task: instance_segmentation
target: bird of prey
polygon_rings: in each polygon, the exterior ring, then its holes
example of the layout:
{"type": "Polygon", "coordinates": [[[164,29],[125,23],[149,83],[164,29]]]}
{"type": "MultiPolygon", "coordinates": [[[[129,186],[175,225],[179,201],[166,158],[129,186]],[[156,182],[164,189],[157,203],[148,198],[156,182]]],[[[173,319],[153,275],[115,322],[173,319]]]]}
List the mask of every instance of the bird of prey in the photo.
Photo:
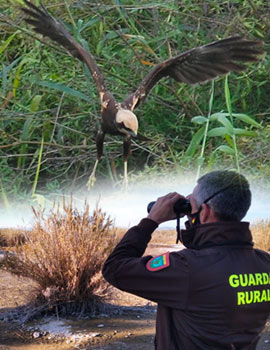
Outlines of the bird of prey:
{"type": "Polygon", "coordinates": [[[232,71],[237,72],[244,70],[246,67],[242,63],[258,61],[261,54],[263,54],[263,42],[258,40],[247,40],[239,36],[234,36],[186,51],[155,65],[145,77],[135,92],[131,93],[124,101],[120,103],[116,101],[106,86],[100,70],[95,61],[94,57],[77,42],[71,35],[64,25],[55,19],[42,4],[38,7],[26,0],[24,0],[27,7],[21,9],[27,14],[26,22],[33,26],[34,30],[61,45],[74,57],[84,62],[90,71],[97,87],[101,103],[101,127],[97,134],[96,142],[97,154],[95,165],[87,184],[88,188],[92,186],[95,180],[95,174],[98,163],[103,153],[103,146],[105,134],[118,135],[124,136],[123,148],[124,170],[124,181],[127,185],[127,161],[130,154],[131,142],[131,137],[136,137],[138,130],[138,121],[136,116],[133,112],[136,107],[146,98],[153,86],[157,83],[164,77],[170,77],[181,83],[194,84],[208,81],[222,75],[227,74],[232,71]]]}

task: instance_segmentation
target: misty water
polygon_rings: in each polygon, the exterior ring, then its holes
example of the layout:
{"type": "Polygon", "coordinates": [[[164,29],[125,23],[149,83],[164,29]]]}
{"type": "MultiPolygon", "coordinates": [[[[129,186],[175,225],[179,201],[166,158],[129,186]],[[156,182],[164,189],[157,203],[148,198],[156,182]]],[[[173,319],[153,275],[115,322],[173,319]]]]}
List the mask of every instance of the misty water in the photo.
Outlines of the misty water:
{"type": "MultiPolygon", "coordinates": [[[[194,175],[184,179],[176,178],[151,179],[151,181],[146,181],[139,184],[132,184],[127,191],[109,186],[97,186],[89,192],[82,187],[81,191],[77,193],[72,193],[74,208],[83,209],[85,201],[90,205],[90,213],[97,205],[113,219],[116,226],[127,228],[137,224],[143,218],[147,216],[147,206],[149,202],[154,201],[159,197],[174,191],[186,196],[191,193],[196,183],[194,175]]],[[[11,210],[0,209],[0,227],[30,227],[33,220],[32,202],[21,204],[13,203],[11,210]]],[[[244,220],[253,223],[262,219],[270,219],[270,193],[256,187],[256,184],[251,184],[252,198],[252,204],[244,220]]],[[[175,229],[175,220],[161,224],[159,228],[166,228],[175,229]]],[[[54,199],[62,204],[63,198],[63,194],[56,194],[54,199]]],[[[46,206],[49,210],[53,202],[50,198],[50,201],[46,201],[46,206]]],[[[68,202],[70,199],[70,194],[67,190],[64,195],[68,202]]],[[[181,224],[186,220],[183,217],[181,224]]]]}

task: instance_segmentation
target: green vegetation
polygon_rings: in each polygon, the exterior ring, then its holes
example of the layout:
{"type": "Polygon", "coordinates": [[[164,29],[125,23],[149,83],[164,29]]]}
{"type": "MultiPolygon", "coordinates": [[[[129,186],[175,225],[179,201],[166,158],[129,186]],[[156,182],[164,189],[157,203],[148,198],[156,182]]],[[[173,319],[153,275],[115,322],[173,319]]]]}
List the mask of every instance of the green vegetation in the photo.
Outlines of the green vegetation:
{"type": "MultiPolygon", "coordinates": [[[[96,89],[91,77],[83,65],[46,39],[33,40],[38,37],[23,21],[21,10],[22,0],[2,0],[0,7],[0,163],[1,179],[0,183],[1,201],[7,209],[14,198],[18,201],[29,196],[61,191],[65,187],[75,190],[86,183],[95,161],[95,136],[100,120],[100,107],[96,89]]],[[[212,83],[192,87],[165,79],[154,88],[144,104],[136,111],[140,124],[140,132],[151,141],[134,140],[132,147],[133,152],[129,162],[129,171],[135,181],[143,173],[195,170],[199,172],[221,167],[240,169],[258,182],[264,182],[270,174],[269,128],[270,124],[269,93],[270,87],[269,80],[270,60],[268,54],[261,62],[249,65],[248,70],[240,74],[231,74],[228,80],[221,78],[212,83]]],[[[108,86],[119,102],[137,86],[154,64],[185,50],[233,35],[239,35],[265,41],[265,50],[269,53],[269,21],[270,3],[263,0],[248,0],[218,1],[162,0],[146,1],[104,0],[99,2],[66,0],[62,2],[43,0],[44,4],[54,16],[62,20],[73,34],[95,57],[105,76],[108,86]]],[[[98,168],[97,179],[118,183],[122,175],[121,139],[107,136],[105,155],[98,168]]]]}
{"type": "MultiPolygon", "coordinates": [[[[31,230],[21,233],[17,237],[18,244],[11,248],[7,248],[6,258],[1,263],[1,268],[19,276],[30,278],[37,282],[36,295],[31,297],[33,304],[37,310],[55,310],[60,313],[96,313],[109,295],[109,286],[102,276],[101,271],[104,261],[116,243],[116,232],[109,217],[99,209],[95,209],[90,216],[88,204],[81,213],[70,200],[67,205],[64,201],[62,206],[57,206],[46,215],[42,209],[34,211],[35,221],[31,230]]],[[[16,236],[6,230],[2,235],[6,242],[13,242],[16,236]]]]}

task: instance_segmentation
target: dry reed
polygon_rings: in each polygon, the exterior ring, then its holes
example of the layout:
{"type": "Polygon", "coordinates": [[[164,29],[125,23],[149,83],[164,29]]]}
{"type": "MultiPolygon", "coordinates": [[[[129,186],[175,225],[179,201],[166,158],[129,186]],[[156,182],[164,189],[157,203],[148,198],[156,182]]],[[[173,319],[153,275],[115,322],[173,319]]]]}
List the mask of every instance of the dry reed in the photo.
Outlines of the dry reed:
{"type": "Polygon", "coordinates": [[[21,229],[7,228],[1,228],[0,231],[0,247],[9,247],[14,246],[18,244],[23,244],[25,240],[24,236],[21,229]]]}
{"type": "Polygon", "coordinates": [[[261,220],[254,223],[251,227],[253,238],[255,244],[255,248],[257,248],[270,252],[270,219],[265,219],[267,220],[261,220]]]}
{"type": "Polygon", "coordinates": [[[42,209],[34,211],[34,222],[32,230],[24,233],[25,239],[25,244],[16,246],[12,251],[16,254],[8,254],[4,262],[5,269],[14,274],[30,278],[37,282],[39,287],[36,303],[47,304],[49,308],[55,308],[66,313],[83,312],[96,312],[104,299],[108,296],[109,286],[102,277],[101,270],[106,257],[114,246],[116,237],[112,222],[100,209],[96,208],[90,216],[89,207],[86,203],[82,213],[73,208],[72,200],[67,205],[64,201],[62,209],[58,206],[50,211],[47,217],[42,209]]]}

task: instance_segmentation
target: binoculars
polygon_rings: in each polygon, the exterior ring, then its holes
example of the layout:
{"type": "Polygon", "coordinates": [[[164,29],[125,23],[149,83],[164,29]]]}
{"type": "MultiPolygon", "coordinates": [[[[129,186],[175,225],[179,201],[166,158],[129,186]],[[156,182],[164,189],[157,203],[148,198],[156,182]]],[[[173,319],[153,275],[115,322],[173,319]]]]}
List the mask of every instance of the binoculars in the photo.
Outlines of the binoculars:
{"type": "MultiPolygon", "coordinates": [[[[192,209],[190,204],[190,200],[188,199],[183,199],[181,198],[174,204],[173,209],[176,215],[178,216],[182,215],[186,215],[190,214],[192,209]]],[[[154,201],[152,202],[150,202],[147,207],[147,212],[149,213],[156,202],[154,201]]]]}

